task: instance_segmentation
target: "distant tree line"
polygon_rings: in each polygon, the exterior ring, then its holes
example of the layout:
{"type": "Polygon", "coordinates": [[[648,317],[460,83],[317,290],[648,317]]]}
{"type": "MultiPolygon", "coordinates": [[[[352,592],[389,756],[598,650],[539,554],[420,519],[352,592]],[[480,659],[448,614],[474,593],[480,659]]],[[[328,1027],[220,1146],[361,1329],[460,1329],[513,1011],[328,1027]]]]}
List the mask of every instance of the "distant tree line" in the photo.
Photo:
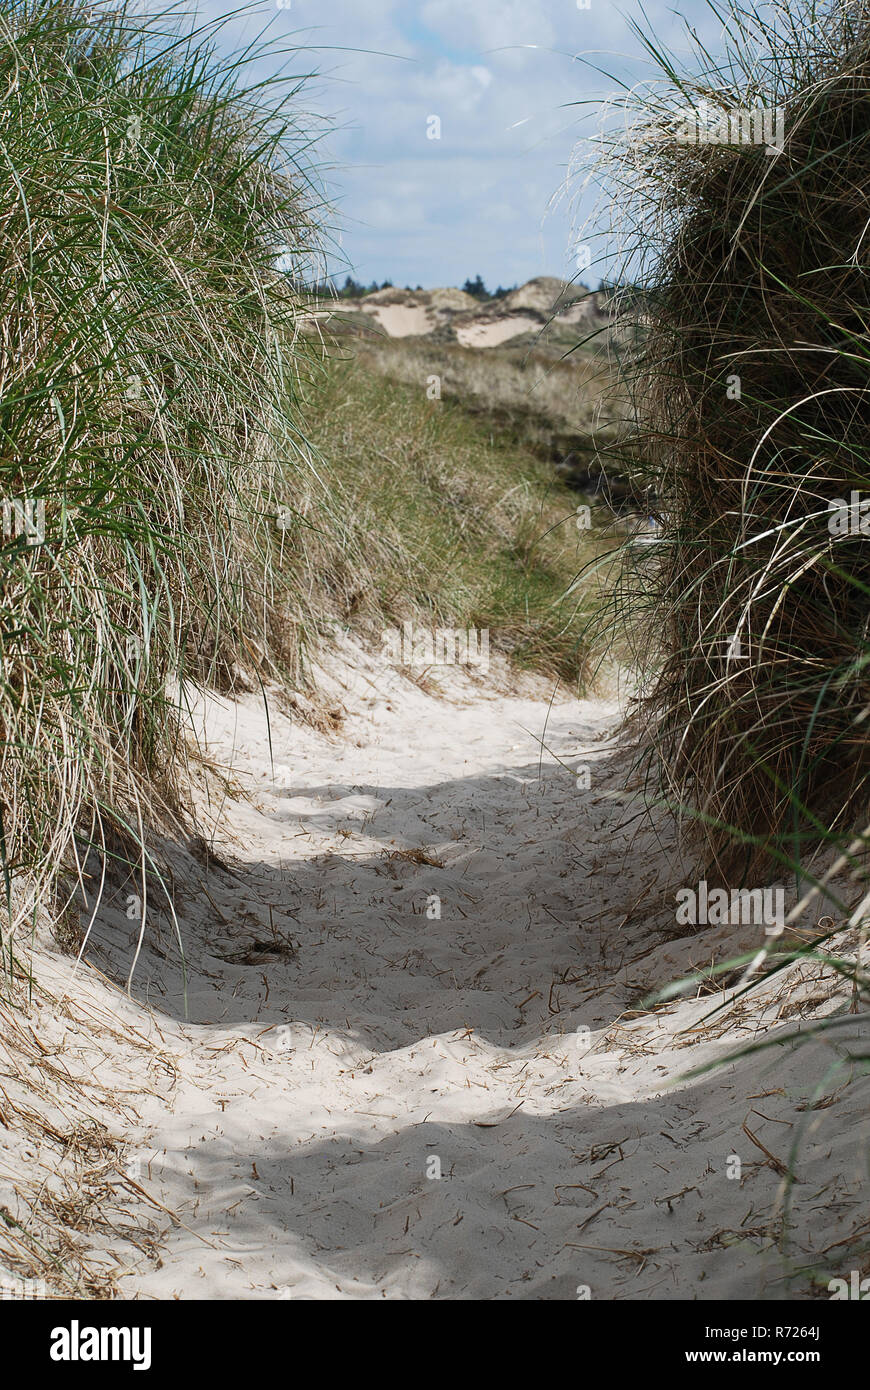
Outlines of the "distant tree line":
{"type": "Polygon", "coordinates": [[[474,279],[467,279],[462,287],[462,291],[482,302],[489,302],[502,299],[512,291],[499,285],[497,289],[491,292],[486,287],[482,278],[479,273],[474,279]]]}
{"type": "MultiPolygon", "coordinates": [[[[375,279],[368,286],[348,274],[341,288],[333,277],[327,277],[311,283],[293,279],[294,286],[302,295],[326,298],[357,299],[380,290],[396,288],[393,281],[388,278],[379,284],[375,279]]],[[[602,278],[599,287],[599,292],[609,295],[620,293],[624,307],[642,305],[648,299],[648,292],[641,285],[602,278]]],[[[481,275],[477,274],[474,278],[468,278],[461,287],[462,291],[482,303],[502,300],[518,286],[505,288],[500,285],[492,292],[488,289],[481,275]]],[[[419,283],[415,288],[407,284],[404,289],[409,292],[421,292],[423,288],[419,283]]]]}
{"type": "MultiPolygon", "coordinates": [[[[335,292],[342,298],[358,298],[377,291],[396,287],[391,280],[386,280],[380,284],[374,279],[368,286],[348,275],[342,288],[336,288],[335,292]]],[[[405,286],[405,290],[411,290],[412,286],[405,286]]],[[[422,287],[418,285],[416,289],[421,291],[422,287]]]]}
{"type": "MultiPolygon", "coordinates": [[[[348,275],[345,280],[344,285],[340,287],[333,279],[328,278],[299,287],[306,295],[331,298],[354,299],[380,290],[394,288],[394,283],[390,280],[386,280],[380,284],[374,279],[369,286],[348,275]]],[[[412,291],[412,286],[404,286],[407,290],[412,291]]],[[[422,290],[422,286],[417,285],[416,290],[422,290]]]]}
{"type": "MultiPolygon", "coordinates": [[[[368,286],[347,275],[343,286],[339,287],[333,279],[327,278],[308,284],[297,284],[297,288],[306,295],[327,298],[356,299],[380,290],[396,288],[391,280],[386,280],[380,284],[375,280],[368,286]]],[[[467,279],[462,287],[463,291],[481,302],[490,302],[502,299],[511,291],[500,286],[491,293],[487,288],[480,274],[473,278],[467,279]]],[[[412,293],[414,287],[406,285],[404,289],[412,293]]],[[[415,291],[422,291],[422,286],[418,284],[415,291]]]]}

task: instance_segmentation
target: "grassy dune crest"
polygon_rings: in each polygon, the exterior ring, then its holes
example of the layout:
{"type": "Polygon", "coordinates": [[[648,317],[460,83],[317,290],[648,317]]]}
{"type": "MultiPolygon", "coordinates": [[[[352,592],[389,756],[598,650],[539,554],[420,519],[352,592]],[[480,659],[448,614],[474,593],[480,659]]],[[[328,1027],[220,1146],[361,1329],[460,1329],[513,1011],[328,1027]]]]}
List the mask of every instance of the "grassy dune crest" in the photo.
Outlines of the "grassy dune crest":
{"type": "Polygon", "coordinates": [[[379,641],[383,630],[404,623],[489,631],[492,647],[518,667],[530,668],[581,687],[591,675],[586,630],[599,600],[592,582],[570,593],[576,574],[603,545],[585,525],[578,498],[524,442],[497,431],[463,403],[435,393],[431,371],[442,359],[426,360],[415,347],[392,354],[400,379],[384,375],[381,348],[357,343],[343,359],[339,342],[306,412],[310,439],[331,486],[328,506],[318,506],[317,490],[310,486],[305,495],[316,525],[289,533],[283,562],[295,573],[308,575],[307,589],[327,615],[379,641]]]}
{"type": "Polygon", "coordinates": [[[840,503],[870,497],[867,376],[870,357],[870,16],[868,5],[808,2],[725,8],[725,59],[715,63],[696,40],[694,61],[678,66],[649,39],[661,81],[629,102],[628,128],[609,142],[610,175],[618,178],[626,250],[647,286],[645,353],[634,382],[641,470],[660,500],[661,543],[633,556],[622,597],[646,663],[648,702],[666,795],[691,821],[705,865],[740,882],[764,866],[802,863],[819,840],[850,838],[870,799],[870,746],[867,739],[870,567],[870,536],[840,512],[840,503]]]}
{"type": "Polygon", "coordinates": [[[82,844],[102,845],[117,831],[139,843],[150,815],[175,803],[179,747],[177,714],[166,690],[190,677],[225,684],[238,661],[270,669],[295,659],[283,614],[286,586],[275,566],[277,508],[292,501],[291,471],[303,448],[294,431],[300,309],[276,258],[293,265],[313,240],[311,185],[298,155],[306,135],[296,126],[296,86],[246,89],[244,67],[215,57],[212,30],[185,34],[171,15],[146,22],[125,12],[43,0],[0,5],[2,273],[0,277],[0,568],[0,845],[10,916],[23,912],[12,883],[23,870],[43,888],[61,866],[76,874],[82,844]]]}

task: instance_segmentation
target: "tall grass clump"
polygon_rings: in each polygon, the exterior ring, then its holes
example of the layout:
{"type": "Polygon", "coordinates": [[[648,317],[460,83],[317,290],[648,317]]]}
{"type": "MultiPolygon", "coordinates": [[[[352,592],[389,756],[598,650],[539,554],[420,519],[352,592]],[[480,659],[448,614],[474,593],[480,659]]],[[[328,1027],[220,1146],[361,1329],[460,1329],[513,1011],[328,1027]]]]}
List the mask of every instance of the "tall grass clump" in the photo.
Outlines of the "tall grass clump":
{"type": "Polygon", "coordinates": [[[187,678],[226,686],[239,663],[270,671],[295,661],[295,638],[284,617],[286,588],[273,565],[277,508],[293,501],[288,470],[305,449],[297,430],[295,376],[308,349],[300,346],[301,310],[284,270],[302,264],[312,244],[314,199],[294,79],[277,88],[245,80],[246,65],[216,55],[216,25],[196,30],[176,13],[145,21],[123,7],[52,0],[5,0],[0,6],[0,216],[0,500],[3,506],[0,564],[0,851],[11,923],[19,902],[12,885],[23,876],[42,894],[62,870],[78,876],[83,847],[125,843],[141,853],[152,817],[176,804],[182,745],[176,700],[187,678]]]}
{"type": "Polygon", "coordinates": [[[870,5],[827,0],[754,6],[730,0],[723,10],[710,6],[721,26],[717,59],[693,36],[694,57],[679,65],[650,38],[644,40],[657,72],[656,81],[626,94],[624,126],[609,125],[599,171],[618,215],[628,264],[643,289],[644,346],[632,380],[637,428],[631,447],[640,479],[658,498],[660,542],[632,554],[621,596],[633,615],[663,795],[683,811],[706,870],[739,882],[774,865],[798,864],[819,845],[849,840],[870,799],[870,605],[870,519],[855,527],[838,506],[870,491],[870,5]],[[770,147],[740,137],[740,115],[761,108],[781,116],[770,147]]]}

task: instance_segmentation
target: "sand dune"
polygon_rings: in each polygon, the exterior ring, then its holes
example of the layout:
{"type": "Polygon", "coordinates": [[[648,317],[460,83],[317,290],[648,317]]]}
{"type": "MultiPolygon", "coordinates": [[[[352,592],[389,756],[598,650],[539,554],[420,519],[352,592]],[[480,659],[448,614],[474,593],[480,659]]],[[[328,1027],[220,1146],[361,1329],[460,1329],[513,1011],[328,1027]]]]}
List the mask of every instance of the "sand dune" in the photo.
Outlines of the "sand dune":
{"type": "Polygon", "coordinates": [[[481,303],[465,292],[453,289],[411,291],[392,287],[374,292],[356,300],[345,300],[342,307],[367,314],[389,338],[397,338],[428,335],[437,332],[470,348],[491,348],[527,333],[539,333],[556,317],[561,327],[595,323],[600,326],[609,320],[604,294],[552,277],[537,277],[499,300],[481,303]]]}
{"type": "MultiPolygon", "coordinates": [[[[803,1110],[830,1060],[826,1050],[796,1052],[772,1071],[766,1053],[689,1082],[683,1073],[754,1038],[781,1018],[833,1007],[833,992],[791,977],[700,1026],[723,996],[712,993],[646,1013],[635,1006],[646,989],[757,940],[758,928],[728,926],[669,941],[680,871],[667,826],[637,831],[638,792],[625,790],[626,758],[615,745],[616,703],[555,700],[542,684],[511,694],[449,671],[441,700],[349,645],[328,679],[347,716],[342,737],[327,737],[271,706],[272,755],[262,700],[199,697],[194,714],[212,757],[231,767],[243,795],[202,802],[222,863],[197,871],[179,854],[175,895],[188,965],[188,1018],[171,921],[165,908],[148,925],[130,1000],[109,981],[126,979],[139,927],[125,913],[132,885],[110,884],[89,947],[75,990],[76,1024],[63,1024],[69,1074],[123,1096],[123,1110],[99,1112],[123,1144],[107,1180],[138,1235],[90,1232],[90,1255],[124,1297],[293,1298],[749,1298],[794,1296],[782,1278],[867,1219],[861,1196],[864,1079],[817,1112],[803,1110]],[[800,1125],[804,1125],[787,1252],[775,1249],[780,1172],[800,1125]]],[[[70,963],[38,941],[37,972],[56,995],[70,963]]],[[[8,1151],[0,1201],[10,1204],[27,1179],[24,1152],[8,1151]]],[[[61,1030],[57,1009],[43,1009],[36,1030],[49,1049],[61,1030]]]]}
{"type": "Polygon", "coordinates": [[[427,307],[418,305],[392,304],[378,304],[372,307],[364,306],[364,310],[373,316],[385,333],[394,338],[425,335],[431,331],[433,326],[433,318],[427,307]]]}
{"type": "Polygon", "coordinates": [[[539,326],[538,321],[523,315],[510,315],[505,317],[470,322],[456,328],[456,338],[462,346],[480,348],[493,347],[527,332],[535,331],[539,326]]]}

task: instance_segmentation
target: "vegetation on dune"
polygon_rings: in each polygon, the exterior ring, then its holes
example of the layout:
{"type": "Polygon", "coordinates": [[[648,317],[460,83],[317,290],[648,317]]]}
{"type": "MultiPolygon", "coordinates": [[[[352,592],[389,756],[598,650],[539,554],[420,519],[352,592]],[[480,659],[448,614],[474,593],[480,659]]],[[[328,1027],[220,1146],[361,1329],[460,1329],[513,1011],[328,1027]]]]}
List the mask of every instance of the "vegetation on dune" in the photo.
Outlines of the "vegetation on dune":
{"type": "Polygon", "coordinates": [[[863,230],[868,219],[870,28],[867,5],[807,4],[728,9],[727,57],[717,64],[696,44],[697,65],[687,72],[647,40],[662,73],[662,85],[641,96],[626,135],[613,136],[607,158],[618,179],[627,255],[644,262],[646,336],[632,387],[640,429],[631,446],[641,479],[659,499],[661,541],[627,569],[619,616],[631,623],[647,678],[648,708],[666,794],[685,814],[707,868],[740,882],[763,868],[803,862],[822,838],[847,839],[870,802],[870,747],[866,735],[870,552],[865,534],[831,532],[831,508],[854,490],[870,496],[865,381],[870,350],[870,243],[863,230]],[[719,134],[730,112],[780,110],[785,137],[774,146],[719,134]],[[688,111],[701,137],[674,138],[688,111]]]}
{"type": "Polygon", "coordinates": [[[329,483],[329,518],[311,530],[302,524],[288,535],[284,561],[292,569],[305,568],[327,607],[341,620],[378,639],[382,628],[408,620],[445,627],[489,629],[493,650],[500,650],[518,664],[577,682],[586,674],[587,646],[583,635],[594,599],[590,588],[566,599],[573,578],[592,551],[590,532],[577,526],[577,497],[529,450],[493,431],[454,400],[430,398],[425,371],[408,380],[391,379],[374,366],[368,346],[357,345],[351,356],[331,360],[307,410],[308,433],[329,483]]]}
{"type": "MultiPolygon", "coordinates": [[[[566,481],[595,486],[624,432],[625,403],[613,368],[605,351],[572,353],[577,329],[555,325],[538,335],[529,334],[505,346],[480,349],[423,337],[392,339],[367,331],[368,324],[358,329],[365,334],[365,361],[374,370],[411,387],[436,375],[444,398],[457,403],[507,443],[549,463],[566,481]]],[[[619,462],[606,478],[608,496],[620,496],[619,462]]]]}
{"type": "Polygon", "coordinates": [[[0,478],[4,523],[0,609],[0,843],[10,918],[25,910],[11,892],[14,875],[26,869],[42,887],[63,867],[80,878],[80,846],[104,846],[114,830],[140,846],[153,808],[177,802],[179,720],[166,688],[191,678],[226,684],[237,661],[272,671],[295,662],[295,636],[285,628],[286,583],[274,567],[276,507],[293,494],[287,476],[300,455],[293,379],[307,344],[297,333],[301,308],[276,258],[301,259],[311,246],[313,201],[295,102],[297,85],[245,88],[243,66],[215,57],[213,27],[185,36],[171,17],[149,21],[70,0],[7,0],[0,8],[0,86],[4,92],[0,306],[0,478]]]}

